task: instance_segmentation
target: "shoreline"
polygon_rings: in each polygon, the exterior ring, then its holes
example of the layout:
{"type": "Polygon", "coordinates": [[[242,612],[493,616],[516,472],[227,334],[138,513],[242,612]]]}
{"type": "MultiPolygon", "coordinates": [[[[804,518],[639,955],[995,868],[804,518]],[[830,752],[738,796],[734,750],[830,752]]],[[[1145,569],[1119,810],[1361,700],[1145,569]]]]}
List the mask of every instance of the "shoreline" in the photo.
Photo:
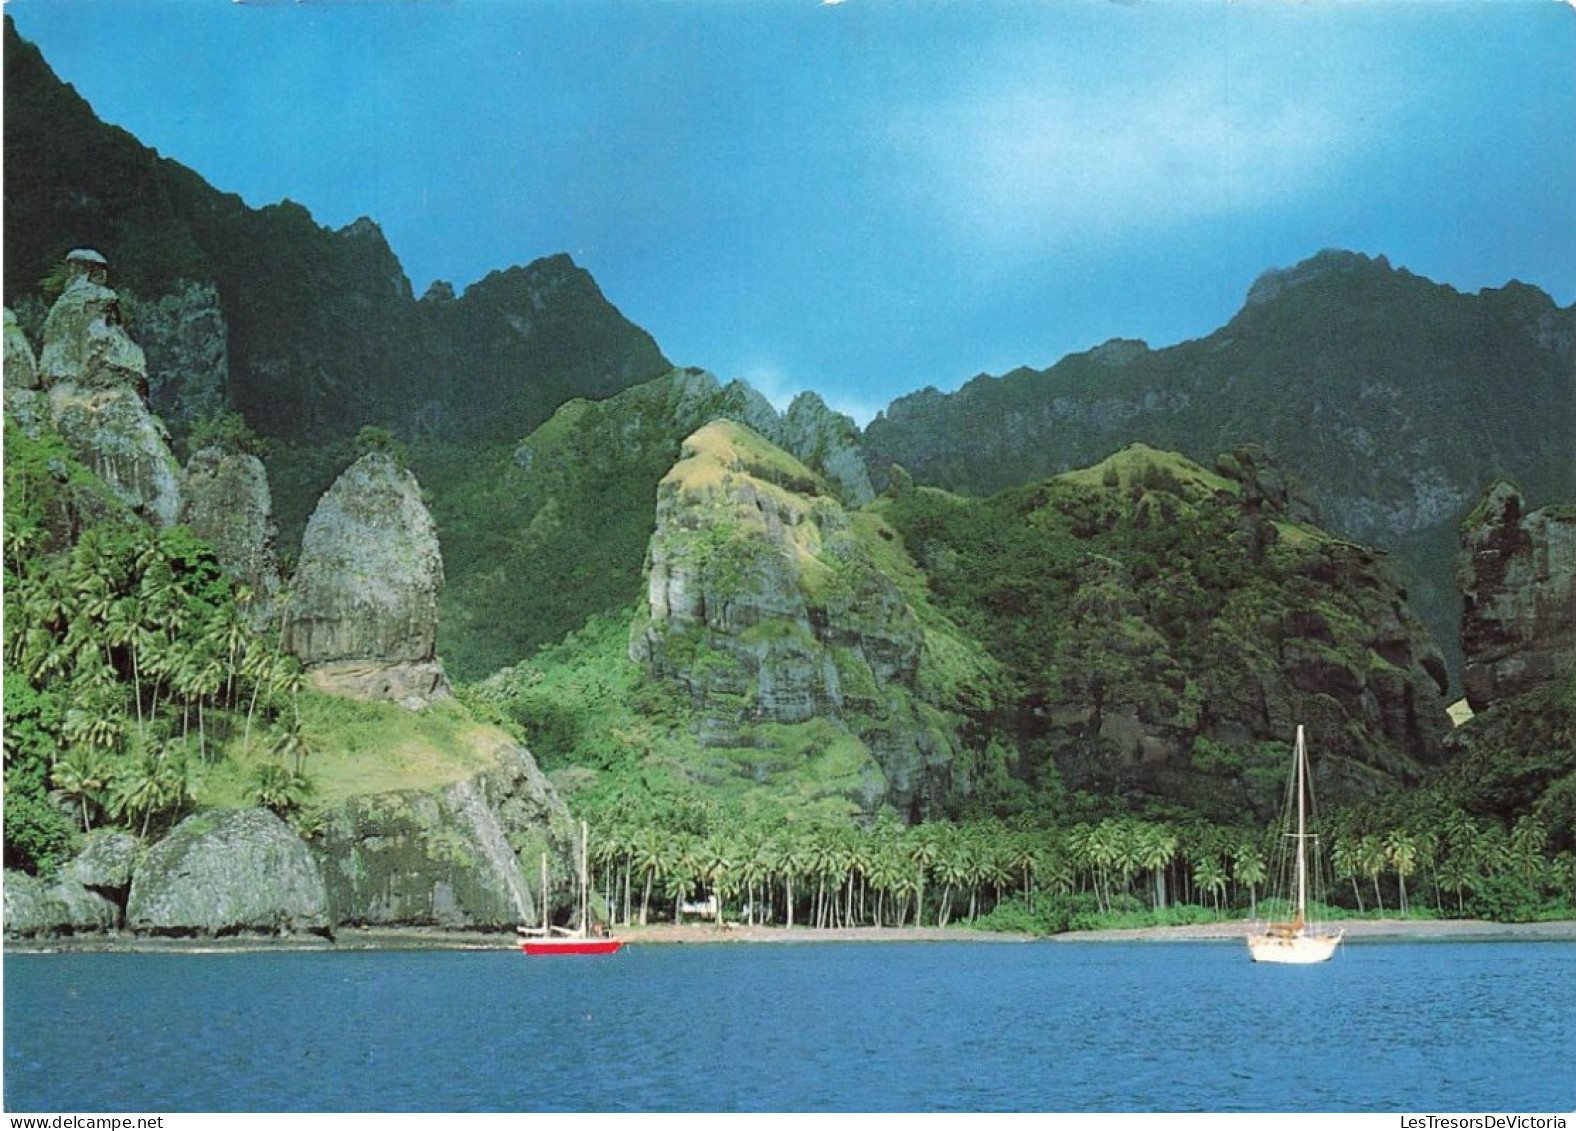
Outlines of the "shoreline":
{"type": "MultiPolygon", "coordinates": [[[[1255,926],[1243,920],[1220,923],[1075,931],[1045,937],[982,931],[964,927],[865,927],[829,929],[699,924],[658,924],[617,930],[614,934],[629,946],[746,944],[797,945],[856,942],[907,943],[1009,943],[1210,942],[1241,941],[1255,926]]],[[[214,938],[162,938],[125,934],[72,936],[49,939],[6,939],[4,954],[117,953],[222,954],[289,951],[342,953],[390,950],[518,950],[520,940],[507,932],[453,931],[431,928],[348,928],[330,938],[313,935],[277,936],[243,935],[214,938]]],[[[1361,920],[1336,921],[1325,925],[1342,930],[1348,942],[1509,941],[1576,942],[1576,920],[1511,924],[1474,920],[1361,920]]]]}

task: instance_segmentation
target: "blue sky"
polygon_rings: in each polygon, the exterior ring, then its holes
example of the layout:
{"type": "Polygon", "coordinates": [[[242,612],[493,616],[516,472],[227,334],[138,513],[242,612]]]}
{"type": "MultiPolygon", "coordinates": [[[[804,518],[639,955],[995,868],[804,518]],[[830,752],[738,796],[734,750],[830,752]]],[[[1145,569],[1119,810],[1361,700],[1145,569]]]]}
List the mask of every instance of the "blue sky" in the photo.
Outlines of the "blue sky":
{"type": "Polygon", "coordinates": [[[419,292],[436,277],[464,287],[492,270],[566,250],[674,361],[749,380],[778,401],[808,387],[863,420],[901,393],[1054,360],[1117,335],[1160,346],[1209,332],[1234,314],[1254,277],[1332,246],[1363,251],[1467,291],[1519,279],[1545,288],[1563,305],[1576,300],[1576,7],[1553,0],[1298,3],[844,0],[560,0],[250,4],[219,0],[10,0],[17,27],[105,118],[258,207],[288,197],[334,228],[367,214],[379,222],[419,292]]]}

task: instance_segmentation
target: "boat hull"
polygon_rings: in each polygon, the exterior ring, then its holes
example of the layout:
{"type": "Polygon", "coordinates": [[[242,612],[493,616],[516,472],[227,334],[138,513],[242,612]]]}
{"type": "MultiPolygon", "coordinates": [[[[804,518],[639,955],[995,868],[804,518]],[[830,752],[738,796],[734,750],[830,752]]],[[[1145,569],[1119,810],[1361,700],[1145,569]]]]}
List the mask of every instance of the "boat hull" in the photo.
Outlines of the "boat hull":
{"type": "Polygon", "coordinates": [[[621,939],[529,939],[522,942],[522,948],[525,954],[535,956],[579,955],[605,955],[617,952],[624,944],[621,939]]]}
{"type": "Polygon", "coordinates": [[[1271,934],[1248,936],[1248,947],[1253,961],[1276,964],[1314,964],[1327,961],[1333,957],[1342,939],[1342,934],[1326,935],[1305,935],[1285,936],[1271,934]]]}

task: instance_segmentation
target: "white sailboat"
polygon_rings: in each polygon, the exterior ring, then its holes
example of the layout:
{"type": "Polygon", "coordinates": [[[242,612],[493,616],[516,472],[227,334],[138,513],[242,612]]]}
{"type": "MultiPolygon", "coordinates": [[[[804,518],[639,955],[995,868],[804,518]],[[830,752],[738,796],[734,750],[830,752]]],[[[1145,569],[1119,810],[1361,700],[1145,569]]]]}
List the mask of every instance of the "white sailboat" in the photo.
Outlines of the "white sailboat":
{"type": "Polygon", "coordinates": [[[1343,931],[1330,933],[1311,927],[1307,919],[1309,875],[1307,843],[1316,837],[1306,829],[1310,793],[1304,732],[1300,724],[1297,729],[1293,770],[1293,787],[1289,792],[1295,795],[1295,832],[1286,834],[1294,840],[1295,915],[1290,922],[1268,923],[1264,932],[1250,934],[1247,941],[1251,957],[1255,962],[1286,964],[1311,964],[1326,961],[1333,957],[1342,939],[1343,931]]]}

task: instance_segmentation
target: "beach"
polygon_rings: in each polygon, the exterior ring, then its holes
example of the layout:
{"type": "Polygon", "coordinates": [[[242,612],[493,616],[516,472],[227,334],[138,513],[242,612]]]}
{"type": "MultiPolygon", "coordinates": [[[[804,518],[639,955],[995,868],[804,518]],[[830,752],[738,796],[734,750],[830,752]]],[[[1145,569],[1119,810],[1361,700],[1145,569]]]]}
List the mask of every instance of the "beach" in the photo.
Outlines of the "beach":
{"type": "MultiPolygon", "coordinates": [[[[655,924],[617,929],[613,934],[629,945],[774,944],[787,945],[849,942],[932,943],[962,942],[1006,944],[1041,941],[1064,943],[1226,941],[1242,939],[1257,926],[1245,920],[1183,926],[1071,931],[1043,938],[1026,934],[991,932],[961,927],[864,927],[827,929],[729,924],[720,928],[712,923],[655,924]]],[[[6,953],[117,952],[230,953],[276,949],[335,951],[380,950],[464,950],[517,949],[519,940],[504,932],[456,931],[415,928],[345,928],[330,938],[315,935],[235,936],[220,938],[168,938],[124,934],[86,935],[47,939],[7,939],[4,946],[6,953]]],[[[1342,931],[1349,942],[1432,941],[1576,941],[1576,920],[1509,924],[1473,920],[1342,920],[1324,926],[1342,931]]]]}

